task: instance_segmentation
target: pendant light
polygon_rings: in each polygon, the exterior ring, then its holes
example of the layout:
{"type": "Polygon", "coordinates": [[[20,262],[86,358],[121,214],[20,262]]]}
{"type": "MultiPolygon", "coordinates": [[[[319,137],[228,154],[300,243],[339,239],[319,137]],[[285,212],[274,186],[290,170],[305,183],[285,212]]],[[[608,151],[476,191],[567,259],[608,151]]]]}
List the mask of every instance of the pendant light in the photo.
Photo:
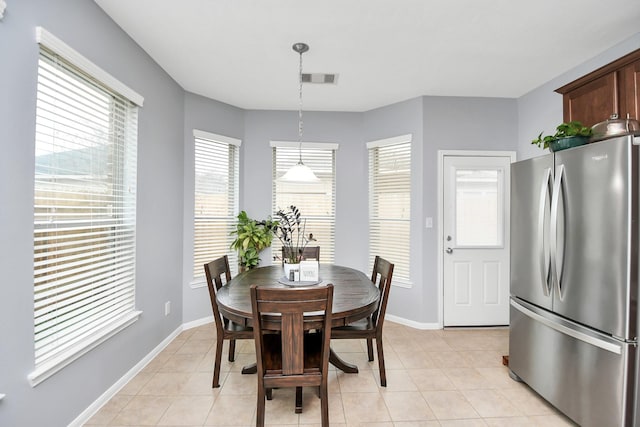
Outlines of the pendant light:
{"type": "Polygon", "coordinates": [[[298,121],[298,143],[299,159],[298,163],[289,169],[280,179],[282,182],[301,183],[316,183],[321,181],[308,166],[303,163],[301,146],[302,142],[303,127],[302,110],[302,54],[310,49],[306,43],[295,43],[292,47],[294,51],[299,54],[299,98],[298,121]]]}

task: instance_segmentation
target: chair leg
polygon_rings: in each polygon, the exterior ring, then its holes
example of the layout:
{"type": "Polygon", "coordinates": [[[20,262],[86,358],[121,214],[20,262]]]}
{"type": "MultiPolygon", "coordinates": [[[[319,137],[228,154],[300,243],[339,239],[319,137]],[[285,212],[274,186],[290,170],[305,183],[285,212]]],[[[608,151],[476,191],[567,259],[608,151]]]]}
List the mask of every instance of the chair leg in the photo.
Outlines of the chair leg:
{"type": "Polygon", "coordinates": [[[256,424],[257,427],[263,427],[265,420],[265,388],[259,385],[257,400],[256,424]]]}
{"type": "Polygon", "coordinates": [[[223,343],[223,337],[217,337],[216,346],[216,352],[214,364],[214,372],[212,384],[212,388],[216,388],[220,387],[219,380],[221,366],[221,362],[223,343]]]}
{"type": "Polygon", "coordinates": [[[302,394],[303,390],[302,387],[296,387],[296,402],[295,413],[298,414],[302,413],[303,403],[303,398],[302,394]]]}
{"type": "Polygon", "coordinates": [[[369,361],[373,361],[374,360],[373,345],[373,339],[371,338],[367,338],[367,342],[368,358],[369,361]]]}
{"type": "Polygon", "coordinates": [[[266,399],[268,400],[272,400],[272,390],[274,389],[270,388],[267,388],[266,393],[266,399]]]}
{"type": "Polygon", "coordinates": [[[231,339],[229,345],[229,353],[228,358],[229,362],[234,362],[235,358],[235,351],[236,341],[235,339],[231,339]]]}
{"type": "Polygon", "coordinates": [[[320,386],[321,411],[321,423],[322,427],[329,427],[329,422],[328,399],[328,395],[327,386],[326,382],[320,386]]]}
{"type": "Polygon", "coordinates": [[[385,387],[387,386],[386,379],[386,374],[384,362],[383,347],[382,338],[377,336],[376,341],[377,351],[379,366],[381,386],[385,387]]]}

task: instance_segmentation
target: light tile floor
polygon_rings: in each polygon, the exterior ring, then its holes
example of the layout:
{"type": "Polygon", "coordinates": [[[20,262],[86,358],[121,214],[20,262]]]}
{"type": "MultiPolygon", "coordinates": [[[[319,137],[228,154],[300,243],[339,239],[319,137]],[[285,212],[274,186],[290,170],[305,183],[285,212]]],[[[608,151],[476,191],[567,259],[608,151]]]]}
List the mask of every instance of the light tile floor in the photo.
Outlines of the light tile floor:
{"type": "MultiPolygon", "coordinates": [[[[329,402],[330,422],[332,426],[414,427],[493,426],[574,426],[572,422],[558,412],[524,384],[511,380],[502,362],[502,355],[508,354],[508,328],[448,330],[419,330],[386,321],[384,345],[388,387],[380,387],[377,361],[367,362],[366,342],[357,340],[332,341],[332,346],[344,359],[358,365],[360,373],[346,374],[331,367],[329,378],[329,402]]],[[[238,341],[236,362],[230,364],[226,359],[228,351],[224,349],[220,388],[211,389],[214,353],[215,330],[213,323],[183,332],[85,424],[89,426],[255,426],[257,383],[255,375],[241,375],[242,366],[255,361],[253,341],[238,341]]],[[[281,389],[273,391],[273,400],[266,403],[266,424],[276,426],[299,426],[314,427],[320,425],[320,405],[315,390],[305,390],[303,414],[294,414],[294,389],[281,389]]]]}

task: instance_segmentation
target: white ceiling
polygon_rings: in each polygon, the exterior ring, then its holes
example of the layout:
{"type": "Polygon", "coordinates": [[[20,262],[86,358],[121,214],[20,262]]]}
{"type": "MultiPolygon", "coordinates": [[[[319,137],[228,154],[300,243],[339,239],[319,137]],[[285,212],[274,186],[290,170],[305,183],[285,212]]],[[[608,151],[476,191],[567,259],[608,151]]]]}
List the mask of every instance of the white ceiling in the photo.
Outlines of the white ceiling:
{"type": "Polygon", "coordinates": [[[498,97],[518,97],[640,31],[640,0],[632,0],[252,0],[94,0],[97,4],[173,78],[187,91],[246,109],[277,109],[296,110],[298,106],[298,55],[290,48],[295,41],[310,44],[310,50],[303,55],[304,73],[339,73],[338,85],[304,84],[304,110],[364,111],[423,95],[498,97]]]}

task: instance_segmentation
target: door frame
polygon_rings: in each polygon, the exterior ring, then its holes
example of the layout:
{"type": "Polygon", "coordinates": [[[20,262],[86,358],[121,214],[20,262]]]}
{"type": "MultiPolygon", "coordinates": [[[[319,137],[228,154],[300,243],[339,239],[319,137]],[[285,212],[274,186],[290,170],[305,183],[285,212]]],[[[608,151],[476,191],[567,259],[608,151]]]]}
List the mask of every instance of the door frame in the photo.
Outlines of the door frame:
{"type": "MultiPolygon", "coordinates": [[[[443,318],[444,310],[444,277],[443,273],[444,267],[444,258],[443,254],[444,248],[444,208],[443,204],[444,196],[444,184],[443,169],[445,157],[510,157],[512,163],[516,161],[516,151],[502,151],[488,150],[484,151],[472,150],[438,150],[437,181],[437,237],[438,241],[437,248],[438,252],[437,261],[437,273],[439,304],[438,305],[438,325],[441,330],[444,326],[443,318]]],[[[510,239],[510,229],[505,229],[505,239],[510,239]]]]}

